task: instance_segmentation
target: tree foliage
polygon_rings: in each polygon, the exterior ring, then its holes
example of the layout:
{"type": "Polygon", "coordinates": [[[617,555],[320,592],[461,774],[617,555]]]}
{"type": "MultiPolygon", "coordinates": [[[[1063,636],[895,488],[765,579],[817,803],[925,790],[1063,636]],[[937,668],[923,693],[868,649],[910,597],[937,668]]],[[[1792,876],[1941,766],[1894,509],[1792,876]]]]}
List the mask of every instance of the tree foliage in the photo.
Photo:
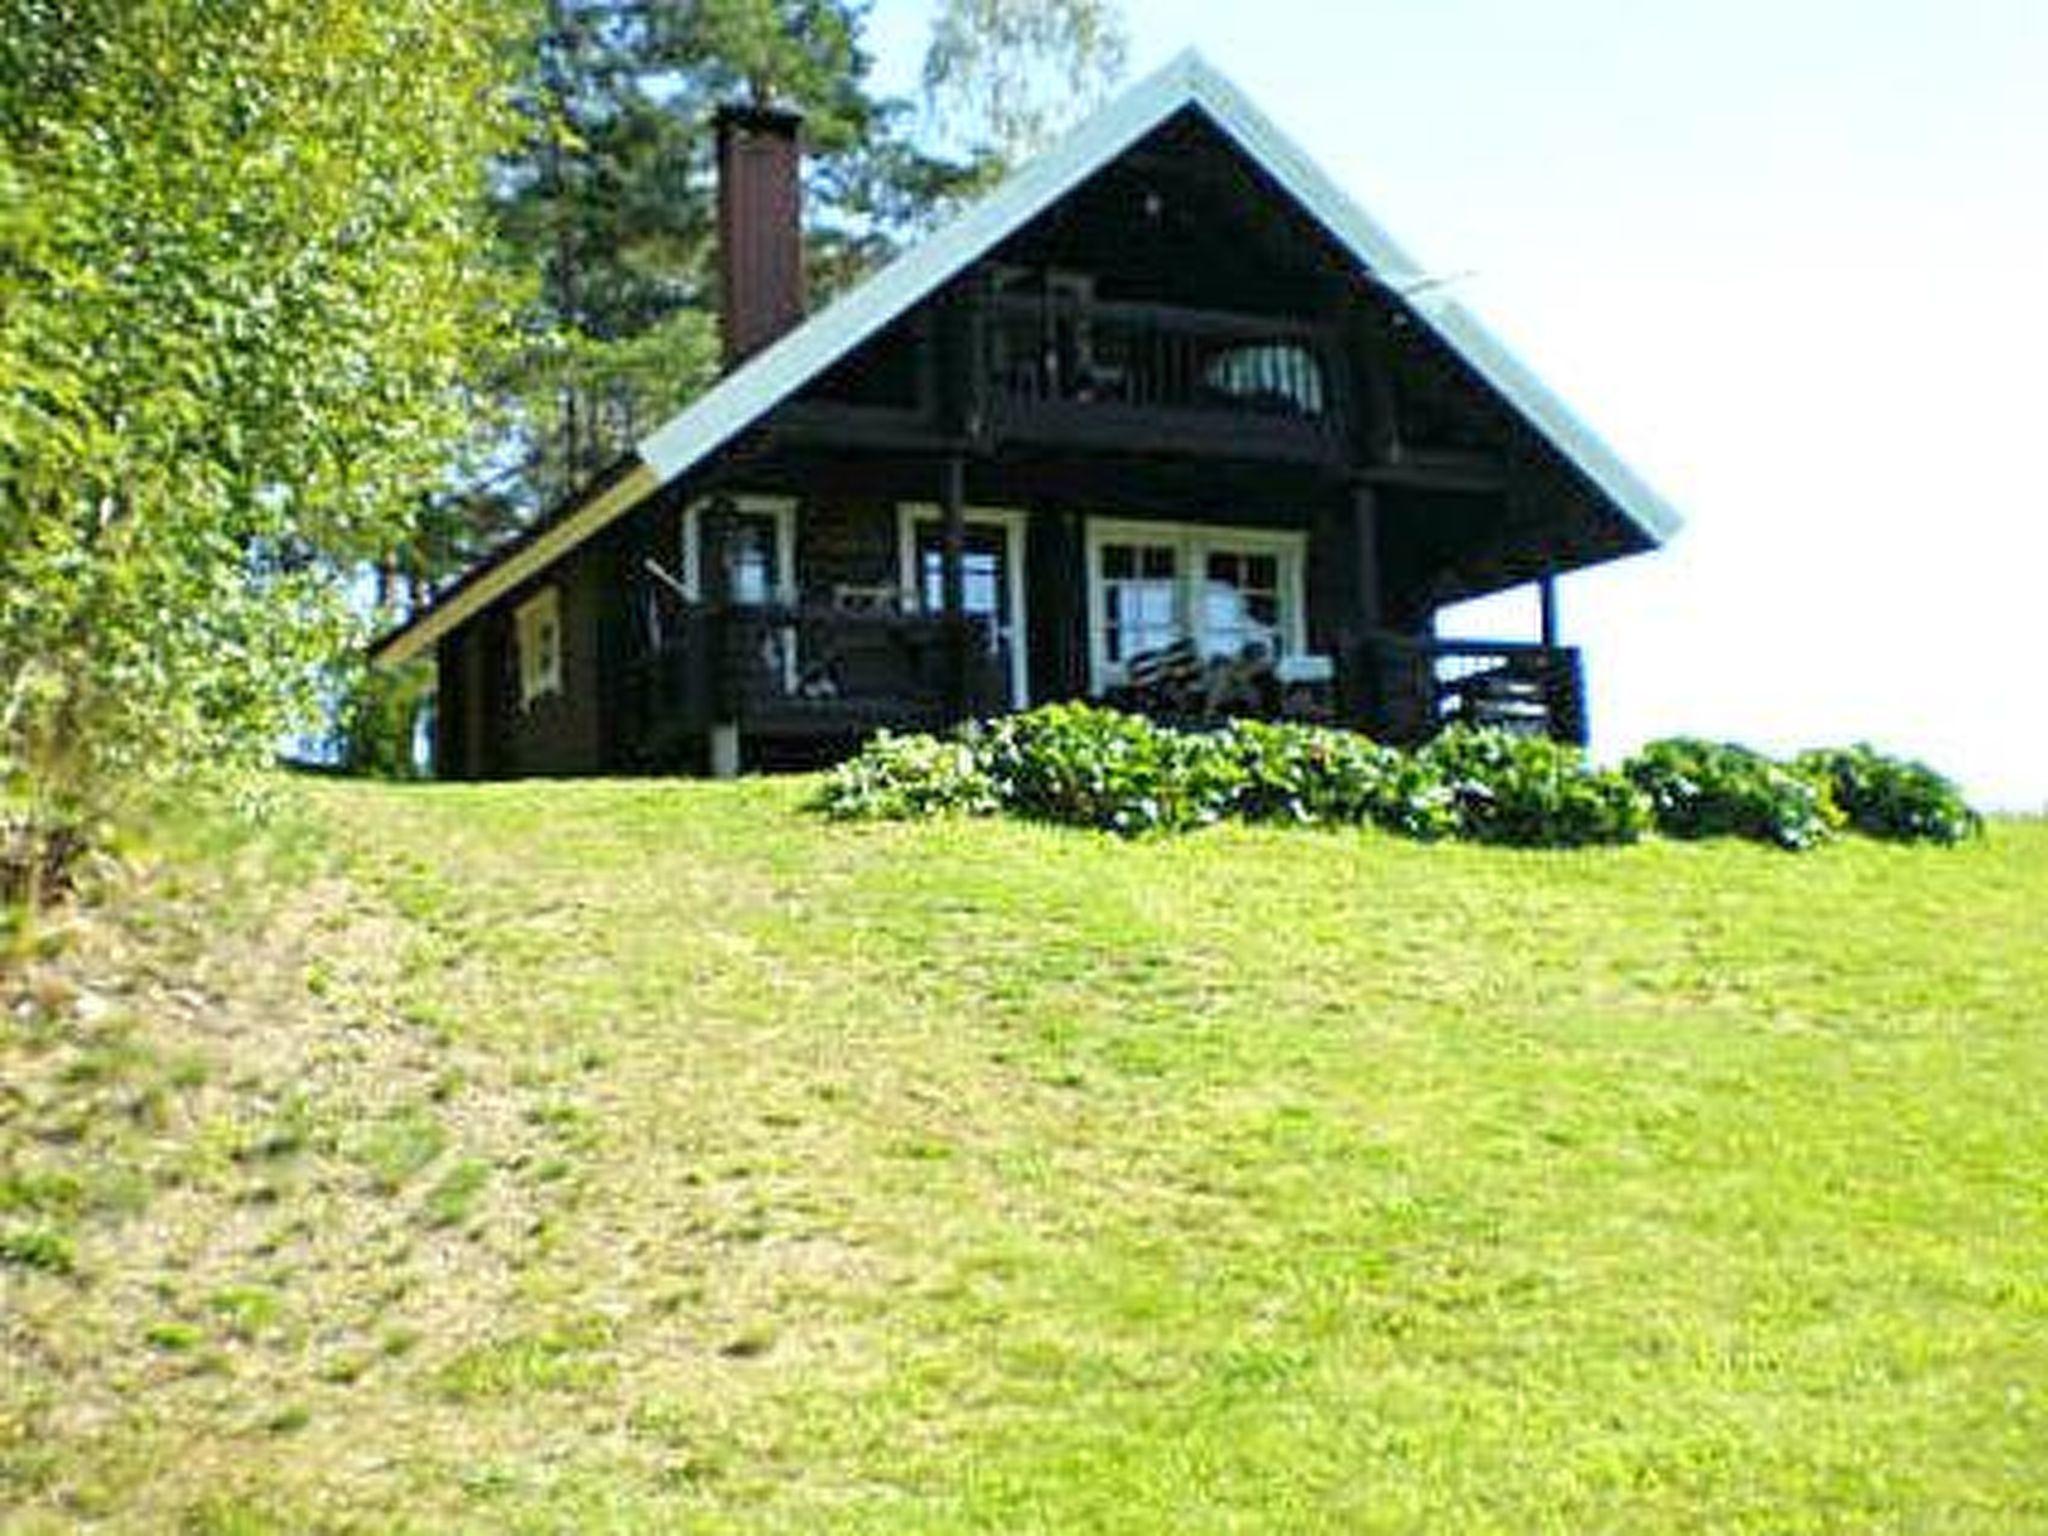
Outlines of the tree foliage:
{"type": "Polygon", "coordinates": [[[0,763],[10,799],[73,812],[121,784],[264,755],[313,708],[322,667],[348,647],[348,574],[406,541],[425,489],[445,477],[473,423],[472,383],[506,309],[507,276],[487,259],[483,176],[513,128],[505,84],[517,17],[488,0],[5,0],[0,18],[0,703],[0,763]]]}
{"type": "Polygon", "coordinates": [[[927,98],[942,127],[996,167],[1012,165],[1044,146],[1051,136],[1097,105],[1122,76],[1128,53],[1128,35],[1115,0],[943,0],[923,69],[927,98]]]}
{"type": "Polygon", "coordinates": [[[712,112],[728,100],[791,107],[805,117],[809,259],[813,288],[832,291],[863,273],[938,202],[970,181],[968,169],[918,149],[910,106],[875,93],[865,41],[866,0],[550,0],[522,91],[528,138],[500,167],[498,211],[507,260],[538,278],[539,298],[517,369],[503,382],[521,427],[512,456],[522,469],[505,512],[526,516],[624,452],[636,437],[710,383],[719,365],[712,112]]]}

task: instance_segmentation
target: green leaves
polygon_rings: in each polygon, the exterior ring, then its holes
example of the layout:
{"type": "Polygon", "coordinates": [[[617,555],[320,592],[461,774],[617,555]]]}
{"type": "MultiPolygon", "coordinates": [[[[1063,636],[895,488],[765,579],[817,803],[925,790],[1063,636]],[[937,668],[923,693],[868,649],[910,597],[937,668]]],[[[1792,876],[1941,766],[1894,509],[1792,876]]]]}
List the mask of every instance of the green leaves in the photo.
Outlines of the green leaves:
{"type": "Polygon", "coordinates": [[[838,819],[907,819],[931,815],[1007,813],[1127,835],[1191,829],[1228,819],[1299,825],[1369,825],[1424,842],[1452,838],[1509,846],[1568,847],[1635,843],[1653,831],[1676,838],[1741,837],[1799,851],[1819,847],[1844,822],[1870,837],[1957,842],[1982,825],[1951,783],[1929,769],[1860,747],[1807,754],[1788,767],[1743,747],[1680,738],[1654,743],[1616,771],[1596,769],[1580,748],[1508,731],[1453,728],[1414,753],[1395,751],[1352,732],[1299,724],[1238,721],[1211,732],[1180,732],[1116,710],[1070,702],[973,725],[950,737],[882,735],[827,776],[817,804],[838,819]]]}
{"type": "Polygon", "coordinates": [[[826,813],[842,819],[908,818],[950,812],[1011,814],[1127,835],[1192,829],[1228,819],[1291,824],[1373,825],[1421,841],[1461,836],[1487,841],[1548,846],[1635,841],[1648,826],[1647,807],[1626,782],[1590,769],[1577,749],[1499,733],[1459,732],[1421,753],[1403,754],[1354,733],[1314,726],[1237,721],[1215,732],[1184,732],[1157,725],[1145,717],[1080,703],[1053,705],[969,727],[952,738],[882,736],[827,777],[819,802],[826,813]]]}
{"type": "Polygon", "coordinates": [[[1130,43],[1119,7],[1109,0],[945,0],[938,13],[924,67],[924,85],[934,112],[955,136],[1001,163],[1012,164],[1043,147],[1053,135],[1099,104],[1123,73],[1130,43]]]}
{"type": "Polygon", "coordinates": [[[1625,775],[1652,801],[1659,829],[1668,836],[1690,839],[1729,836],[1770,843],[1789,850],[1809,849],[1828,839],[1842,818],[1820,783],[1745,747],[1690,738],[1672,738],[1650,743],[1624,766],[1625,775]]]}
{"type": "Polygon", "coordinates": [[[406,540],[422,490],[444,475],[469,427],[462,386],[503,329],[509,289],[485,258],[483,169],[508,138],[506,8],[486,0],[247,0],[80,0],[19,8],[0,49],[0,697],[0,776],[45,805],[107,799],[124,782],[263,758],[313,710],[323,666],[350,641],[346,573],[406,540]]]}
{"type": "Polygon", "coordinates": [[[1957,785],[1926,765],[1884,754],[1865,743],[1847,748],[1809,751],[1795,760],[1794,769],[1820,783],[1851,828],[1874,838],[1908,842],[1959,843],[1982,832],[1982,818],[1968,805],[1957,785]]]}

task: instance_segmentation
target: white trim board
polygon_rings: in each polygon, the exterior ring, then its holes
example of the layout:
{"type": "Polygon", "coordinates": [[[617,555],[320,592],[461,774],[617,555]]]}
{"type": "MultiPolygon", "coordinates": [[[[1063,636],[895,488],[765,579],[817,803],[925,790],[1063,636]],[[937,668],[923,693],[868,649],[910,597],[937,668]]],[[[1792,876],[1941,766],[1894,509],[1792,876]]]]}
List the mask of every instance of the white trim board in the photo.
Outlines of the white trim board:
{"type": "Polygon", "coordinates": [[[647,471],[568,516],[546,534],[377,647],[380,662],[404,659],[700,463],[777,405],[908,311],[1182,110],[1198,109],[1352,255],[1367,280],[1439,338],[1580,470],[1653,545],[1667,541],[1682,524],[1678,514],[1466,309],[1427,284],[1427,272],[1230,82],[1190,50],[1121,95],[955,220],[765,348],[636,445],[647,471]]]}
{"type": "MultiPolygon", "coordinates": [[[[999,527],[1005,535],[1005,557],[1010,613],[1010,680],[1011,706],[1018,709],[1029,708],[1029,637],[1026,572],[1028,515],[1020,509],[970,506],[963,509],[963,520],[968,526],[999,527]]],[[[923,591],[916,560],[915,529],[918,522],[944,523],[944,508],[931,503],[903,503],[898,505],[898,581],[908,603],[921,610],[923,591]]]]}

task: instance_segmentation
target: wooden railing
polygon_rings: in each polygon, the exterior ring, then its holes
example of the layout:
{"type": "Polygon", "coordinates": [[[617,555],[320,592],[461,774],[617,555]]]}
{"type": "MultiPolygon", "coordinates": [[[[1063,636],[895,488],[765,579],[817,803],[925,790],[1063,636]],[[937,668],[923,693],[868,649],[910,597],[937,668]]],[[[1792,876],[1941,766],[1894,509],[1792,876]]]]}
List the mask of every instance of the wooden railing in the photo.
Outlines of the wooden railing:
{"type": "Polygon", "coordinates": [[[889,612],[855,612],[824,605],[670,605],[630,669],[627,728],[642,759],[668,758],[715,725],[736,724],[745,736],[855,738],[879,728],[934,729],[1005,706],[1007,659],[976,620],[889,612]]]}
{"type": "Polygon", "coordinates": [[[1326,456],[1343,440],[1342,376],[1330,330],[1298,321],[1151,305],[1085,302],[1069,297],[1001,296],[984,302],[980,348],[987,370],[990,408],[999,426],[1021,436],[1037,433],[1105,440],[1149,433],[1168,437],[1228,422],[1250,447],[1326,456]]]}
{"type": "Polygon", "coordinates": [[[1585,744],[1587,729],[1582,660],[1578,650],[1531,643],[1460,640],[1418,640],[1394,634],[1375,634],[1355,644],[1346,656],[1342,684],[1346,713],[1371,734],[1392,744],[1416,744],[1457,723],[1495,727],[1585,744]]]}

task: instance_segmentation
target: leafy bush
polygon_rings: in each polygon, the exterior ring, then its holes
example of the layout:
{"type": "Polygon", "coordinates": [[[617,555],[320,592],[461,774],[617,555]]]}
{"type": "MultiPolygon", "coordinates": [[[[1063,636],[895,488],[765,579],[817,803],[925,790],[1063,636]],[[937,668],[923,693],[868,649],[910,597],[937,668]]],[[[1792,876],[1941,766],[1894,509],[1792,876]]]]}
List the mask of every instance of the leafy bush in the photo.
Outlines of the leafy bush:
{"type": "Polygon", "coordinates": [[[1955,844],[1982,831],[1982,821],[1953,782],[1924,764],[1883,754],[1865,743],[1850,747],[1809,751],[1795,760],[1795,768],[1822,785],[1852,829],[1877,839],[1955,844]]]}
{"type": "Polygon", "coordinates": [[[1235,811],[1245,820],[1308,823],[1372,823],[1405,836],[1431,841],[1458,831],[1455,797],[1439,775],[1417,759],[1379,745],[1361,734],[1316,726],[1237,721],[1216,738],[1216,749],[1233,757],[1243,773],[1235,811]]]}
{"type": "Polygon", "coordinates": [[[952,813],[980,816],[994,812],[999,804],[994,787],[971,741],[943,740],[926,734],[898,735],[883,730],[859,754],[836,767],[827,777],[819,803],[827,814],[839,819],[907,819],[952,813]]]}
{"type": "Polygon", "coordinates": [[[1689,839],[1734,835],[1796,851],[1811,848],[1826,840],[1842,820],[1822,779],[1790,769],[1744,746],[1686,738],[1671,738],[1651,743],[1624,765],[1622,772],[1651,800],[1658,830],[1667,836],[1689,839]]]}
{"type": "Polygon", "coordinates": [[[969,726],[949,737],[881,735],[827,776],[818,803],[827,814],[843,819],[1009,813],[1127,835],[1194,828],[1230,818],[1255,823],[1369,825],[1418,841],[1458,837],[1508,846],[1559,847],[1634,843],[1653,829],[1681,839],[1739,835],[1794,850],[1817,847],[1844,821],[1878,838],[1956,842],[1981,825],[1952,784],[1923,766],[1884,756],[1867,747],[1810,753],[1788,766],[1739,746],[1682,738],[1653,742],[1616,772],[1594,769],[1582,749],[1539,737],[1459,726],[1414,753],[1389,749],[1357,733],[1306,724],[1235,721],[1217,731],[1186,732],[1101,706],[1070,702],[969,726]]]}
{"type": "Polygon", "coordinates": [[[1582,749],[1532,735],[1458,727],[1450,730],[1417,753],[1417,759],[1448,785],[1457,808],[1460,832],[1477,841],[1531,847],[1563,847],[1637,842],[1652,825],[1650,806],[1641,792],[1621,775],[1591,768],[1582,749]]]}
{"type": "Polygon", "coordinates": [[[1053,705],[988,723],[971,731],[968,737],[1004,806],[1026,816],[1128,834],[1201,825],[1218,819],[1232,808],[1242,774],[1192,737],[1159,726],[1144,717],[1077,703],[1053,705]]]}

